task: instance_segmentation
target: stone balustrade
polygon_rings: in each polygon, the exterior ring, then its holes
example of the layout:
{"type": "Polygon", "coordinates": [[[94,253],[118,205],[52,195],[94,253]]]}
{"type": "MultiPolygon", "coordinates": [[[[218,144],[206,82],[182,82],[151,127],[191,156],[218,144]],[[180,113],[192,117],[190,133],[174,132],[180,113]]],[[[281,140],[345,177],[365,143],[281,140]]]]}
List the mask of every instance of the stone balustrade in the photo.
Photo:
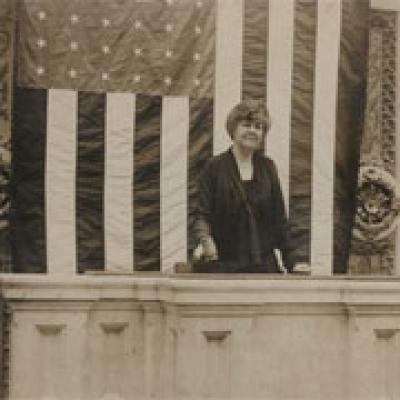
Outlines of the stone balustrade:
{"type": "Polygon", "coordinates": [[[3,365],[10,365],[7,381],[9,399],[193,399],[319,399],[356,400],[400,398],[400,341],[400,280],[396,278],[377,279],[342,277],[320,278],[316,277],[182,274],[169,276],[154,274],[77,276],[68,278],[33,275],[5,275],[0,275],[4,306],[10,314],[6,339],[3,343],[9,342],[10,352],[3,351],[3,365]]]}

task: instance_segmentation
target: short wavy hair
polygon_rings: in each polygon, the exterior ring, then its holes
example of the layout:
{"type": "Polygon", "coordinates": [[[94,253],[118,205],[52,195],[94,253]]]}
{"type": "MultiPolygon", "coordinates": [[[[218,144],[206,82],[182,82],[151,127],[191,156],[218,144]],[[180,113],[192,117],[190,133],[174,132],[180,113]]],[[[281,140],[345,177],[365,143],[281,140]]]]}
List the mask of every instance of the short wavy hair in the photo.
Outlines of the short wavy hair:
{"type": "Polygon", "coordinates": [[[256,121],[262,124],[263,132],[263,136],[265,137],[271,125],[271,121],[269,113],[267,109],[264,101],[260,100],[244,100],[232,108],[227,117],[226,124],[226,128],[231,138],[233,137],[233,134],[239,122],[244,121],[256,121]]]}

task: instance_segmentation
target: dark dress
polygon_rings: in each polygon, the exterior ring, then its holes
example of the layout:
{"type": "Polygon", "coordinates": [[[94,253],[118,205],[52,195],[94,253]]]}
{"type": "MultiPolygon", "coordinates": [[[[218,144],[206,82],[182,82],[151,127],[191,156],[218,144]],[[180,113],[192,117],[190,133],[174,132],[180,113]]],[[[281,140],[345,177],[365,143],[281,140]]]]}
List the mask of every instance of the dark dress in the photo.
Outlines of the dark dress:
{"type": "Polygon", "coordinates": [[[241,181],[237,164],[231,149],[225,152],[212,158],[207,164],[199,179],[198,190],[198,199],[195,218],[195,233],[197,240],[208,235],[212,236],[216,244],[220,263],[228,267],[224,269],[234,272],[267,272],[276,273],[280,272],[273,249],[281,250],[283,263],[289,272],[293,270],[293,265],[288,235],[288,225],[285,213],[284,203],[276,168],[272,160],[259,153],[255,153],[253,159],[253,179],[249,181],[241,181]]]}

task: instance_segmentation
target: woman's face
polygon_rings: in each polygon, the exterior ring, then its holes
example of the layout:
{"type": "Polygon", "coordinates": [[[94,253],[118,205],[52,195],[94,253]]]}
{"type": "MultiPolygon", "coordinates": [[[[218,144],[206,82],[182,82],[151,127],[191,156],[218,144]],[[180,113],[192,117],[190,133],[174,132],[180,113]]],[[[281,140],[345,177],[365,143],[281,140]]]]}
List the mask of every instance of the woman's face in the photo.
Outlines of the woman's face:
{"type": "Polygon", "coordinates": [[[263,127],[261,122],[254,120],[241,120],[237,125],[234,131],[232,139],[235,144],[245,150],[254,151],[260,148],[263,141],[263,127]]]}

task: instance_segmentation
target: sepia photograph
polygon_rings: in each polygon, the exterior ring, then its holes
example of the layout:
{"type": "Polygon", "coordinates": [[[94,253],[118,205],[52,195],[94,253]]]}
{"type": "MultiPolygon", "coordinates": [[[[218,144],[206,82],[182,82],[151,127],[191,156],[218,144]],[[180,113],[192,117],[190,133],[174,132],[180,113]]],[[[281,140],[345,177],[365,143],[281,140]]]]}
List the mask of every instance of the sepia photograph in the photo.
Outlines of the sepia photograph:
{"type": "Polygon", "coordinates": [[[0,400],[185,400],[222,399],[245,400],[400,400],[400,0],[0,0],[0,400]]]}

